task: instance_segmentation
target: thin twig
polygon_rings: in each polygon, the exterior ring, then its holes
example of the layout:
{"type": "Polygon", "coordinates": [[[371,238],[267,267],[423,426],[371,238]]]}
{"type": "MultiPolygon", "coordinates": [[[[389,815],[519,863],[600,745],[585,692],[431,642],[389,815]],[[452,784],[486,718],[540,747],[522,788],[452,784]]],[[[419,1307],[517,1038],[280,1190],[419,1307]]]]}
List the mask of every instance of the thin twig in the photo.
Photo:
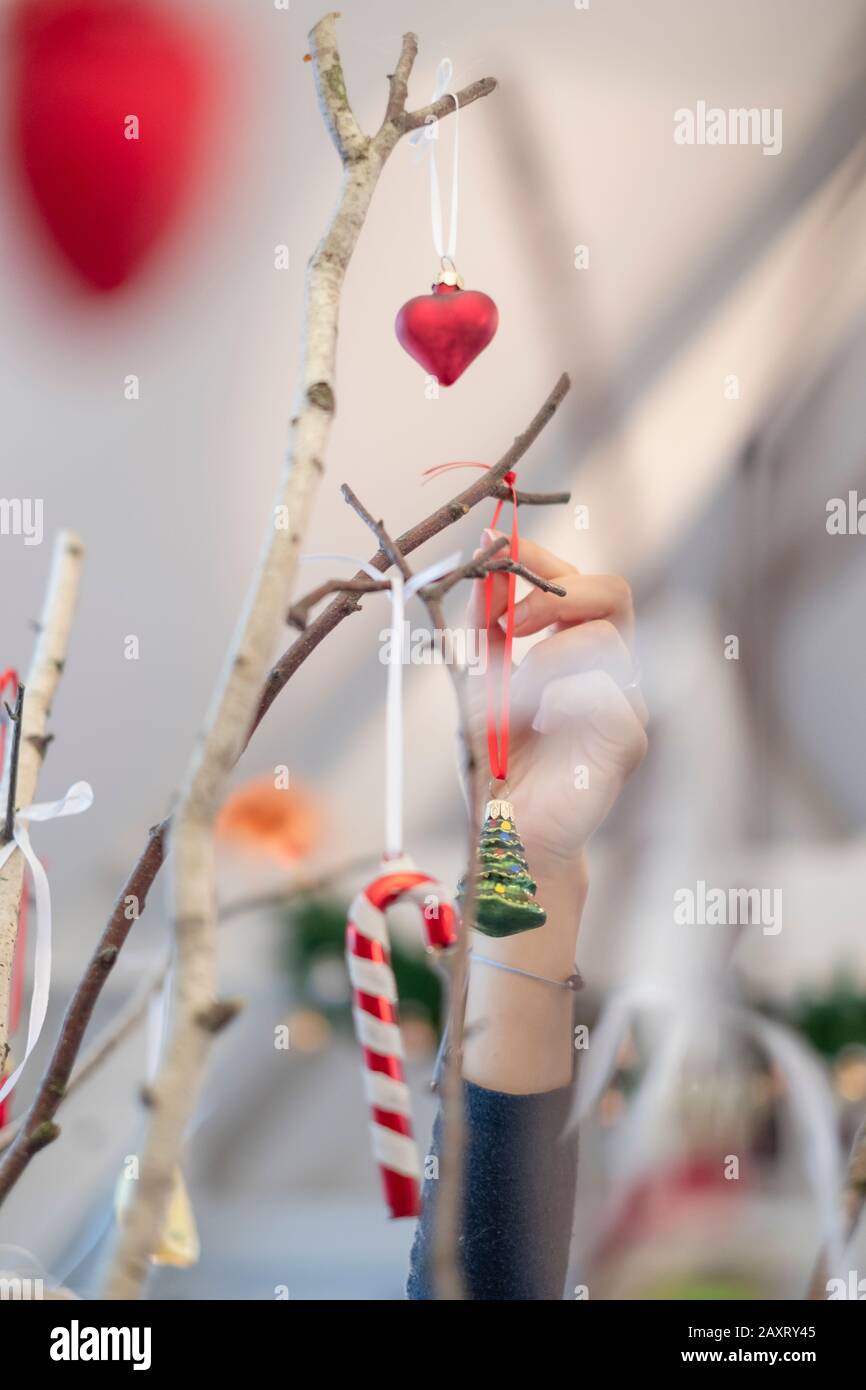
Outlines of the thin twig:
{"type": "Polygon", "coordinates": [[[403,112],[397,119],[402,132],[411,131],[447,116],[458,107],[462,109],[473,102],[491,93],[497,85],[495,79],[483,78],[460,90],[455,97],[449,94],[428,105],[413,112],[403,112]]]}
{"type": "Polygon", "coordinates": [[[9,844],[14,836],[14,825],[17,806],[16,802],[23,716],[22,710],[25,691],[25,686],[19,682],[14,710],[4,701],[6,711],[13,728],[7,784],[7,800],[2,839],[2,844],[9,844]]]}
{"type": "Polygon", "coordinates": [[[381,519],[377,521],[361,502],[350,486],[345,483],[340,486],[343,498],[376,536],[380,549],[386,556],[390,565],[396,565],[405,581],[411,579],[412,572],[398,544],[394,542],[385,528],[381,519]]]}
{"type": "MultiPolygon", "coordinates": [[[[449,989],[446,1052],[440,1088],[442,1115],[442,1139],[432,1246],[432,1284],[438,1300],[459,1301],[465,1298],[465,1281],[460,1259],[461,1212],[464,1187],[465,1121],[462,1069],[469,948],[474,923],[477,892],[477,845],[481,822],[483,776],[472,734],[468,671],[464,663],[448,667],[458,709],[458,739],[463,752],[463,774],[468,806],[465,847],[465,871],[457,940],[448,962],[449,989]]],[[[436,586],[430,586],[422,593],[434,630],[445,630],[445,620],[441,596],[435,592],[436,586]]],[[[481,554],[487,554],[497,546],[496,542],[481,554]]]]}
{"type": "MultiPolygon", "coordinates": [[[[428,602],[439,598],[463,579],[481,579],[489,573],[510,572],[520,576],[539,589],[563,597],[566,592],[564,588],[540,577],[519,562],[508,559],[494,560],[494,556],[508,544],[508,537],[499,537],[472,560],[448,573],[440,580],[419,590],[419,594],[428,602]]],[[[390,536],[381,520],[376,521],[359,500],[348,484],[342,484],[341,491],[345,499],[377,537],[380,547],[392,565],[396,565],[405,580],[411,579],[412,573],[399,546],[390,536]]]]}
{"type": "Polygon", "coordinates": [[[391,587],[388,580],[376,581],[368,579],[330,579],[321,584],[291,606],[287,615],[287,622],[301,631],[305,631],[309,618],[309,610],[317,605],[324,598],[336,593],[363,594],[386,590],[391,587]]]}
{"type": "MultiPolygon", "coordinates": [[[[464,1184],[465,1122],[462,1064],[469,944],[474,923],[477,892],[476,848],[480,828],[483,778],[471,733],[471,715],[466,664],[458,664],[448,667],[458,708],[458,739],[463,751],[463,773],[468,805],[466,828],[466,863],[456,945],[448,962],[449,995],[445,1062],[440,1087],[442,1114],[442,1141],[432,1246],[432,1284],[438,1300],[459,1301],[466,1296],[460,1257],[461,1212],[464,1184]]],[[[444,630],[445,621],[441,598],[427,595],[425,600],[434,630],[444,630]]]]}
{"type": "MultiPolygon", "coordinates": [[[[380,582],[366,578],[355,578],[351,580],[326,580],[294,603],[285,618],[300,632],[306,632],[310,619],[310,610],[333,594],[375,594],[391,587],[385,579],[380,582]]],[[[537,507],[558,506],[571,500],[571,492],[517,492],[517,505],[537,507]]],[[[491,496],[507,502],[513,502],[512,490],[503,484],[492,490],[491,496]]],[[[546,581],[539,584],[537,576],[525,570],[524,577],[541,589],[546,581]]],[[[482,575],[469,574],[456,574],[455,583],[462,578],[481,578],[482,575]]],[[[496,549],[507,544],[507,537],[502,537],[496,549]]],[[[352,606],[352,612],[360,612],[360,602],[352,606]]]]}
{"type": "MultiPolygon", "coordinates": [[[[460,581],[483,579],[492,574],[512,573],[522,578],[541,591],[564,597],[567,591],[561,586],[538,575],[519,562],[505,558],[501,559],[485,558],[486,551],[475,559],[446,574],[442,579],[419,590],[419,595],[428,602],[440,600],[460,581]]],[[[508,544],[508,538],[500,538],[490,549],[490,553],[508,544]]]]}
{"type": "Polygon", "coordinates": [[[518,506],[536,506],[561,505],[569,503],[571,499],[571,491],[552,492],[548,493],[536,492],[517,491],[513,495],[510,487],[504,484],[500,484],[490,493],[491,497],[508,502],[516,502],[518,506]]]}

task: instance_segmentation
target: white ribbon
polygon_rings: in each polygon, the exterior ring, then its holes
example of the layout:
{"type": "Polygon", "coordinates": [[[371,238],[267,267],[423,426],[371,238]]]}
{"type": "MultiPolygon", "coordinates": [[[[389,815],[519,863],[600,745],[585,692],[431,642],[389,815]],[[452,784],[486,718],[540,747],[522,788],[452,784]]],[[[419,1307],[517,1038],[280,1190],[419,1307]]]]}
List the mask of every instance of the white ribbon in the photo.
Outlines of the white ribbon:
{"type": "Polygon", "coordinates": [[[319,554],[304,556],[304,560],[340,561],[352,564],[378,582],[384,579],[390,584],[391,616],[391,639],[387,689],[386,720],[385,852],[389,858],[399,855],[403,848],[403,750],[402,675],[405,656],[404,629],[405,602],[420,589],[456,567],[461,557],[459,551],[442,560],[435,562],[406,581],[397,570],[388,577],[367,562],[345,554],[319,554]]]}
{"type": "Polygon", "coordinates": [[[448,260],[453,265],[457,242],[459,145],[459,103],[456,94],[450,90],[453,67],[451,60],[445,57],[438,66],[431,101],[436,102],[448,94],[454,102],[455,108],[454,123],[454,147],[449,236],[447,247],[443,243],[442,207],[437,165],[436,148],[438,141],[438,119],[433,118],[411,135],[410,142],[418,149],[423,149],[421,142],[426,141],[429,158],[432,232],[434,245],[440,260],[448,260]]]}
{"type": "Polygon", "coordinates": [[[51,942],[51,898],[48,878],[32,847],[26,821],[45,821],[85,812],[93,803],[93,790],[87,782],[81,781],[72,785],[62,799],[49,803],[38,803],[18,810],[15,820],[13,840],[0,849],[0,872],[17,846],[23,854],[33,878],[37,929],[34,962],[34,980],[30,1008],[26,1048],[23,1060],[0,1088],[0,1102],[13,1090],[30,1055],[38,1042],[47,1012],[50,988],[52,947],[51,942]]]}

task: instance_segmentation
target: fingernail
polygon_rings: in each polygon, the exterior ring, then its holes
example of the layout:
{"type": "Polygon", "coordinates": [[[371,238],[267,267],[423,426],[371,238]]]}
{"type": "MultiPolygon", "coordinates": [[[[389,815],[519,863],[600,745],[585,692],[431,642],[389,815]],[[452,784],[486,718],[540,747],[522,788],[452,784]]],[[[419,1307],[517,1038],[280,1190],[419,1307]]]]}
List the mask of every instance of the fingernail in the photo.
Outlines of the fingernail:
{"type": "Polygon", "coordinates": [[[516,604],[514,611],[514,626],[519,627],[525,622],[528,616],[528,612],[529,604],[526,598],[516,604]]]}
{"type": "Polygon", "coordinates": [[[495,542],[498,538],[496,532],[490,529],[486,529],[482,531],[480,545],[482,549],[486,548],[495,542]]]}

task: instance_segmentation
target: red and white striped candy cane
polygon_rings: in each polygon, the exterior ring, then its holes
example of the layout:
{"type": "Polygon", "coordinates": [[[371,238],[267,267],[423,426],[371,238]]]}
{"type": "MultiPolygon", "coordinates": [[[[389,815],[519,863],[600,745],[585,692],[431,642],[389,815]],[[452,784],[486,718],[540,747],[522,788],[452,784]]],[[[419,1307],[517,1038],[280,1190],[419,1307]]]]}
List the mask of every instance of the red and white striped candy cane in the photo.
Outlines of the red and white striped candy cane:
{"type": "Polygon", "coordinates": [[[385,915],[389,907],[404,898],[414,901],[421,910],[427,948],[433,952],[451,947],[456,939],[456,916],[444,887],[428,875],[418,871],[406,856],[383,862],[381,873],[360,892],[348,911],[346,952],[353,993],[353,1009],[356,1034],[363,1050],[365,1090],[370,1107],[373,1154],[380,1168],[386,1201],[392,1217],[418,1216],[420,1209],[420,1164],[412,1128],[410,1093],[404,1077],[396,984],[390,961],[389,941],[385,915]]]}

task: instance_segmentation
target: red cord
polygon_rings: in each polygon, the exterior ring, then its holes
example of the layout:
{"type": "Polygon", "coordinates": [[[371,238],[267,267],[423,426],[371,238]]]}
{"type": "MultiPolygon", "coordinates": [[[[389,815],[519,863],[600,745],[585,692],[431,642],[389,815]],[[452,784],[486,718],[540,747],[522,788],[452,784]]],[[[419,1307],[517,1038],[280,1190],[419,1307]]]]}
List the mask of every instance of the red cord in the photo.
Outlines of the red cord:
{"type": "MultiPolygon", "coordinates": [[[[491,776],[498,780],[505,780],[508,772],[510,736],[510,692],[516,585],[516,575],[509,572],[506,611],[506,622],[501,691],[501,719],[498,727],[493,673],[489,661],[486,667],[487,735],[488,754],[491,776]]],[[[516,473],[507,472],[502,481],[510,488],[512,496],[512,525],[509,549],[510,559],[516,563],[519,557],[518,509],[516,491],[516,473]]],[[[494,575],[488,574],[484,581],[485,611],[485,626],[488,642],[490,637],[494,575]]],[[[469,467],[489,469],[489,464],[453,462],[436,466],[425,471],[425,478],[457,468],[469,467]]],[[[499,499],[491,523],[491,530],[496,528],[505,500],[499,499]]]]}
{"type": "MultiPolygon", "coordinates": [[[[26,876],[23,884],[19,916],[19,926],[13,968],[10,1005],[9,1036],[15,1032],[19,1024],[23,991],[23,983],[28,896],[28,885],[26,876]]],[[[12,697],[17,697],[19,681],[17,672],[10,668],[0,673],[0,700],[7,686],[10,687],[12,697]]],[[[7,1096],[0,1104],[0,1127],[8,1123],[10,1111],[11,1097],[7,1096]]],[[[5,723],[0,723],[0,772],[3,768],[5,751],[6,733],[5,723]]]]}
{"type": "MultiPolygon", "coordinates": [[[[26,933],[29,896],[29,885],[26,875],[23,882],[19,915],[19,922],[12,976],[9,1031],[10,1035],[16,1031],[20,1021],[24,979],[24,965],[26,953],[26,933]]],[[[9,685],[16,696],[19,682],[17,672],[10,669],[0,673],[0,699],[6,686],[9,685]]],[[[0,770],[3,766],[6,734],[5,725],[0,725],[0,770]]]]}

